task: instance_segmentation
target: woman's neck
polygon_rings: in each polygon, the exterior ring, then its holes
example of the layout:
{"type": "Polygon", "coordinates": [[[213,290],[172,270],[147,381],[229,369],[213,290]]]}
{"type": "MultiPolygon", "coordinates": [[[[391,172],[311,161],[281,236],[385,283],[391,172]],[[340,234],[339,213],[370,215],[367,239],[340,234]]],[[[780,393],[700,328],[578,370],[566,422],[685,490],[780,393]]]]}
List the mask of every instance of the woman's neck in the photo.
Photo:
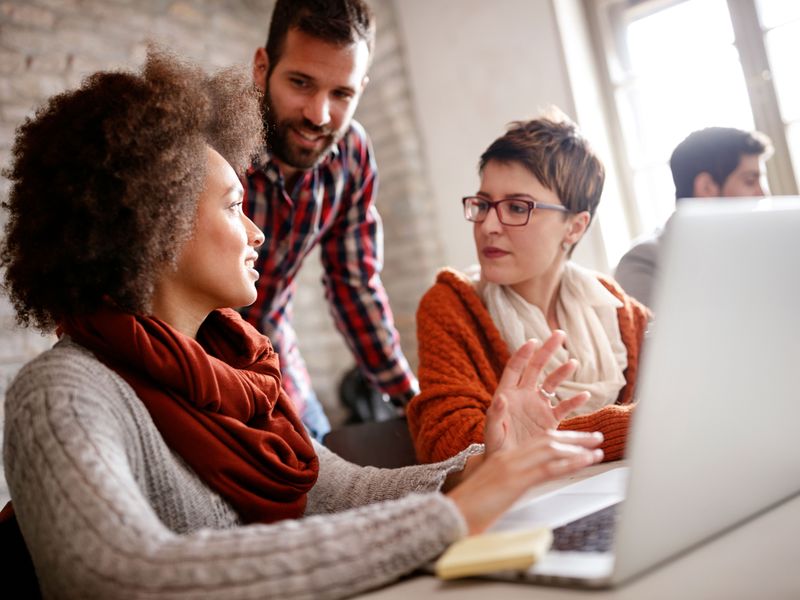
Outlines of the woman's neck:
{"type": "Polygon", "coordinates": [[[162,287],[157,285],[153,295],[151,311],[152,315],[168,324],[175,329],[194,340],[200,327],[210,312],[209,310],[203,309],[192,303],[183,301],[178,295],[170,293],[162,287]]]}
{"type": "Polygon", "coordinates": [[[540,276],[509,286],[528,303],[538,307],[544,315],[550,328],[554,330],[559,328],[556,309],[560,287],[566,262],[561,262],[553,268],[540,276]]]}

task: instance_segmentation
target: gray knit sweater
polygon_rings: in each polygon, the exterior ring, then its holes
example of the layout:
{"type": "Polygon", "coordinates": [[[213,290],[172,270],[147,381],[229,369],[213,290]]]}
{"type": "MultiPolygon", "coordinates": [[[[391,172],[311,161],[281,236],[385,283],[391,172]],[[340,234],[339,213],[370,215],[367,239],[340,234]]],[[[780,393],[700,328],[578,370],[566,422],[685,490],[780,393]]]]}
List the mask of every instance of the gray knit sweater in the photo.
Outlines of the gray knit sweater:
{"type": "Polygon", "coordinates": [[[462,469],[467,456],[480,450],[474,447],[444,463],[391,470],[356,467],[317,445],[320,465],[319,480],[309,494],[306,516],[269,525],[243,525],[227,502],[207,486],[165,444],[148,413],[128,384],[79,345],[65,339],[24,368],[6,393],[4,462],[15,509],[46,598],[221,598],[337,598],[387,583],[429,561],[466,533],[466,525],[453,503],[438,491],[448,473],[462,469]]]}

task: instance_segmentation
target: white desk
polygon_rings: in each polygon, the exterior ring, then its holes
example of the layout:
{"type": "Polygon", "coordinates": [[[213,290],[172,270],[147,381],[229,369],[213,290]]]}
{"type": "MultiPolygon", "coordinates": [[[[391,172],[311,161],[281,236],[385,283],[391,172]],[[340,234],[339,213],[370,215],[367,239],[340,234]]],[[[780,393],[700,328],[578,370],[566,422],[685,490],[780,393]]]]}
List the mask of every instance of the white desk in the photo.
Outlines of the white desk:
{"type": "MultiPolygon", "coordinates": [[[[475,579],[444,582],[425,574],[414,575],[387,587],[359,596],[361,600],[441,599],[482,600],[534,598],[538,600],[577,598],[590,598],[599,600],[688,599],[800,599],[800,494],[791,499],[724,534],[669,561],[614,589],[593,591],[488,581],[475,579]]],[[[586,471],[586,476],[599,472],[609,467],[602,465],[586,471]]],[[[563,482],[542,487],[544,492],[567,482],[563,482]]]]}

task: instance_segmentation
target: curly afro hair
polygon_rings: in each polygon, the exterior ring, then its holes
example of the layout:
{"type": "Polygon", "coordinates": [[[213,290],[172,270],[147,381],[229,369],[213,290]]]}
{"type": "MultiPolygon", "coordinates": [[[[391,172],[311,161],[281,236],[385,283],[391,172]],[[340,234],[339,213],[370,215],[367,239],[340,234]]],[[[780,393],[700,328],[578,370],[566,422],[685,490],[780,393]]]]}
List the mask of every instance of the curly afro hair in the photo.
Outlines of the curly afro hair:
{"type": "Polygon", "coordinates": [[[263,141],[259,94],[243,71],[226,70],[212,76],[162,51],[151,49],[141,73],[99,72],[87,78],[79,89],[53,97],[17,130],[11,167],[4,173],[12,183],[9,199],[3,205],[9,213],[0,259],[6,269],[5,284],[21,325],[32,325],[44,331],[52,329],[64,316],[90,314],[109,301],[132,313],[148,313],[155,282],[164,267],[174,265],[182,247],[193,232],[197,203],[206,173],[206,145],[212,146],[240,173],[263,141]]]}

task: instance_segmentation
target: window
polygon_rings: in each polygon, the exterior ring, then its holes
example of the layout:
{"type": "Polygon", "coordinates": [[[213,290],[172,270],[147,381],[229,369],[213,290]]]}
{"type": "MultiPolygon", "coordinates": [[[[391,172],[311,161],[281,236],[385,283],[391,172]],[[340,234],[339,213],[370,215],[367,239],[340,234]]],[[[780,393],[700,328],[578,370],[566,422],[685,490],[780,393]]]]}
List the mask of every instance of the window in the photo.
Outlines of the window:
{"type": "Polygon", "coordinates": [[[676,145],[691,132],[711,125],[761,130],[772,138],[777,153],[768,163],[770,186],[774,193],[797,193],[796,176],[800,162],[800,81],[793,74],[793,62],[800,53],[800,3],[777,0],[586,0],[596,36],[605,58],[604,70],[609,83],[609,97],[617,129],[617,160],[629,179],[624,186],[635,200],[626,204],[634,214],[630,221],[634,235],[661,226],[674,208],[674,187],[668,165],[669,156],[676,145]],[[790,148],[795,167],[790,164],[790,148]]]}
{"type": "MultiPolygon", "coordinates": [[[[800,54],[800,3],[783,0],[758,0],[757,5],[761,36],[766,52],[766,69],[763,73],[766,79],[772,82],[776,94],[781,121],[780,125],[784,129],[792,164],[795,182],[800,181],[800,79],[797,75],[796,59],[800,54]]],[[[792,193],[791,189],[784,193],[792,193]]]]}

